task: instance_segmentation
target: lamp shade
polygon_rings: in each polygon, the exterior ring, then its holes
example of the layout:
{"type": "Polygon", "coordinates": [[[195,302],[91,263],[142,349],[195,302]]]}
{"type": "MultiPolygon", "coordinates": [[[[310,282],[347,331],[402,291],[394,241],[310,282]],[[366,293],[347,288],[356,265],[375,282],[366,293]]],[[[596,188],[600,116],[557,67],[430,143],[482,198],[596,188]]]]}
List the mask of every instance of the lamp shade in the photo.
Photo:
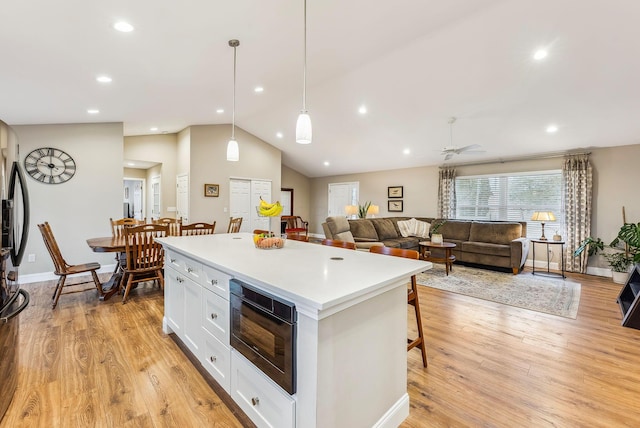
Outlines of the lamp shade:
{"type": "Polygon", "coordinates": [[[308,115],[306,111],[302,111],[298,117],[296,125],[296,142],[300,144],[310,144],[312,141],[312,128],[310,116],[308,115]]]}
{"type": "Polygon", "coordinates": [[[234,139],[230,139],[228,143],[227,150],[227,161],[239,161],[239,147],[237,141],[234,139]]]}
{"type": "Polygon", "coordinates": [[[556,219],[553,213],[549,211],[540,211],[538,212],[534,212],[531,218],[531,220],[536,221],[546,222],[547,221],[555,221],[556,219]]]}
{"type": "Polygon", "coordinates": [[[355,215],[358,213],[358,207],[354,205],[347,205],[346,207],[345,205],[345,210],[346,214],[350,216],[355,215]]]}
{"type": "Polygon", "coordinates": [[[367,211],[367,214],[371,215],[375,215],[379,214],[379,206],[375,205],[370,205],[367,211]]]}

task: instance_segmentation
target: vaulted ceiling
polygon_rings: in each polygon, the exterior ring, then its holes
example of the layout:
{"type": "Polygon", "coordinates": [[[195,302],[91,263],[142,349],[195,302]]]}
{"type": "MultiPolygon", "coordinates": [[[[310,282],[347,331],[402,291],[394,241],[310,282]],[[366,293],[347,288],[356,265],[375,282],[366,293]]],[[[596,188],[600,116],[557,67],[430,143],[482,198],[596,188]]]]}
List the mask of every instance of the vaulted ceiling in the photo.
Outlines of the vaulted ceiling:
{"type": "Polygon", "coordinates": [[[310,177],[428,165],[444,165],[443,148],[478,144],[477,150],[453,155],[447,164],[640,143],[640,29],[640,3],[636,0],[543,0],[531,1],[485,0],[307,0],[307,107],[313,123],[313,144],[295,144],[295,122],[302,105],[303,37],[303,0],[193,0],[189,1],[151,0],[92,2],[81,0],[4,2],[0,11],[0,118],[10,124],[124,122],[125,135],[173,133],[195,124],[230,124],[232,113],[233,51],[227,40],[238,39],[236,125],[282,150],[284,164],[310,177]],[[119,19],[133,24],[134,31],[122,34],[111,27],[119,19]],[[532,57],[538,49],[546,49],[547,57],[539,61],[532,57]],[[112,77],[112,83],[96,82],[99,75],[112,77]],[[547,133],[548,125],[556,125],[557,132],[547,133]],[[87,109],[99,109],[99,114],[88,114],[87,109]],[[458,118],[450,128],[449,117],[458,118]]]}

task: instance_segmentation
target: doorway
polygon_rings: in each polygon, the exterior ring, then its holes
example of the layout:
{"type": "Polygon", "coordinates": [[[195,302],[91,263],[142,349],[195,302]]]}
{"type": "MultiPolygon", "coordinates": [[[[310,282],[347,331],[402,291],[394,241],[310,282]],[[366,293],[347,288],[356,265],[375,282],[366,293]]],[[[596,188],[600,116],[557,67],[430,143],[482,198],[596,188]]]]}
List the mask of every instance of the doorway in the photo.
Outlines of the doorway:
{"type": "Polygon", "coordinates": [[[346,216],[345,206],[350,205],[358,205],[359,195],[359,182],[347,182],[345,183],[330,183],[328,186],[328,216],[346,216]]]}
{"type": "Polygon", "coordinates": [[[123,178],[123,218],[134,218],[139,220],[143,220],[143,214],[145,209],[144,204],[144,197],[145,179],[137,178],[123,178]]]}

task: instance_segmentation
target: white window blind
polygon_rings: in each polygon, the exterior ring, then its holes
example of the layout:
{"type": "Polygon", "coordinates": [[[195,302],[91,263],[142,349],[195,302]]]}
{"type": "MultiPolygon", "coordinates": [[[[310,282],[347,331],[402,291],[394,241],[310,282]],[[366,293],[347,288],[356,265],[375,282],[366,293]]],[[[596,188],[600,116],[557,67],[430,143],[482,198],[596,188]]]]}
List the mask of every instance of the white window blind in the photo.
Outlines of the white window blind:
{"type": "Polygon", "coordinates": [[[537,221],[530,221],[534,211],[551,211],[556,217],[555,222],[545,222],[545,236],[550,239],[557,232],[564,236],[562,192],[562,174],[560,170],[521,173],[515,174],[508,174],[456,177],[455,181],[456,197],[456,219],[484,220],[527,221],[527,237],[536,239],[541,236],[541,223],[537,221]]]}

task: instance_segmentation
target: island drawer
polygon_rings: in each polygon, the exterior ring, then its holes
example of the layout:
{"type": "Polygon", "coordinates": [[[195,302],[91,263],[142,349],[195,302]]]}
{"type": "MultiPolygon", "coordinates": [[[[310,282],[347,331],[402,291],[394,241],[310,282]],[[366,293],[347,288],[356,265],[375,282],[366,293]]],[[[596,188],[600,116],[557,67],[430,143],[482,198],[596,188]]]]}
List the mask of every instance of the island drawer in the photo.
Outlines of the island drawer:
{"type": "Polygon", "coordinates": [[[210,333],[205,330],[202,335],[204,339],[203,356],[201,361],[203,366],[207,371],[228,394],[230,391],[231,353],[230,348],[226,346],[210,333]]]}
{"type": "Polygon", "coordinates": [[[285,428],[295,426],[295,399],[288,394],[241,355],[234,349],[231,353],[231,395],[234,400],[254,423],[259,427],[263,426],[285,428]]]}
{"type": "Polygon", "coordinates": [[[202,264],[179,253],[171,250],[166,250],[165,255],[165,265],[171,267],[184,274],[196,282],[201,284],[202,272],[202,264]]]}
{"type": "Polygon", "coordinates": [[[216,293],[228,301],[229,299],[229,281],[231,278],[231,276],[209,266],[203,265],[202,268],[202,282],[203,286],[212,291],[216,293]]]}
{"type": "Polygon", "coordinates": [[[229,334],[230,319],[229,318],[229,302],[217,294],[205,288],[203,291],[203,308],[202,312],[203,316],[202,323],[203,328],[228,347],[230,339],[229,334]]]}

